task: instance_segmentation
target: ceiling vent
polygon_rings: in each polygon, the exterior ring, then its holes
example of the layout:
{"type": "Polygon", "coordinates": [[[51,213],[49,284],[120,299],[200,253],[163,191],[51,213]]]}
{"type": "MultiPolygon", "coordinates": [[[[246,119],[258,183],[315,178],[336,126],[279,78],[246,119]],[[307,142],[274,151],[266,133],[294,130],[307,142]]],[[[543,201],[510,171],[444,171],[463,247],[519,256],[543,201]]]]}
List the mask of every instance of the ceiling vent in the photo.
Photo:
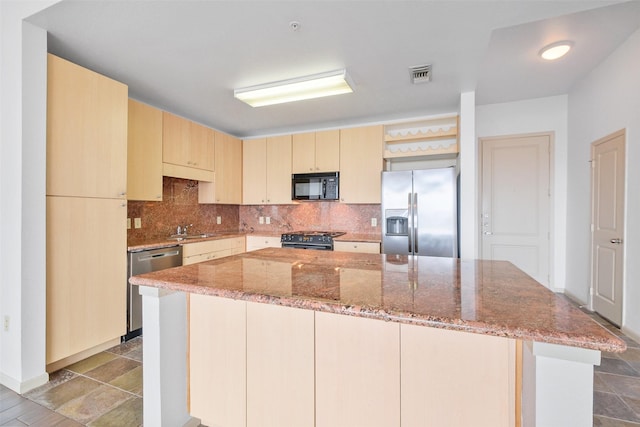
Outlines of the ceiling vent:
{"type": "Polygon", "coordinates": [[[425,83],[431,81],[432,67],[429,63],[428,65],[423,65],[410,67],[411,80],[413,84],[425,83]]]}

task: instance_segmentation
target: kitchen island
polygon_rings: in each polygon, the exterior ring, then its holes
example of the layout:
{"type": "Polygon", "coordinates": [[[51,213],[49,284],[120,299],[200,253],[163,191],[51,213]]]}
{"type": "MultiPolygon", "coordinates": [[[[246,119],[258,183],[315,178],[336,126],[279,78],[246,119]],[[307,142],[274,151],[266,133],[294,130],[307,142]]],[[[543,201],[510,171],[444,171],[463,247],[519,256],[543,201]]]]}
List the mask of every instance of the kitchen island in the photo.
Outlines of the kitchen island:
{"type": "Polygon", "coordinates": [[[190,415],[184,410],[189,386],[190,413],[208,425],[287,425],[346,426],[539,425],[592,425],[593,365],[599,364],[601,351],[624,352],[625,344],[562,297],[554,294],[508,262],[363,254],[272,248],[134,277],[130,281],[142,287],[144,310],[144,355],[145,421],[157,425],[188,425],[190,415]]]}

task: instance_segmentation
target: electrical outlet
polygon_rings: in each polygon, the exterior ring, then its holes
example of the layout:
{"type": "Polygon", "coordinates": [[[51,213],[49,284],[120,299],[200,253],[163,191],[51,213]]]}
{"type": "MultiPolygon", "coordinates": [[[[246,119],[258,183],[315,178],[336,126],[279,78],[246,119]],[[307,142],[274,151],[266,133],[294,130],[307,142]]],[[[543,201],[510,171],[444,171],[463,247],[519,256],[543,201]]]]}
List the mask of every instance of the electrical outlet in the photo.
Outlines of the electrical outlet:
{"type": "Polygon", "coordinates": [[[265,217],[265,222],[266,224],[270,224],[271,222],[270,217],[265,217]]]}
{"type": "Polygon", "coordinates": [[[134,218],[134,228],[137,229],[141,228],[141,218],[134,218]]]}
{"type": "Polygon", "coordinates": [[[375,218],[371,218],[371,226],[373,227],[377,227],[377,218],[373,217],[375,218]]]}
{"type": "Polygon", "coordinates": [[[264,224],[264,218],[265,217],[261,216],[259,218],[259,224],[264,224]]]}
{"type": "Polygon", "coordinates": [[[127,229],[131,229],[131,218],[127,218],[127,229]]]}
{"type": "Polygon", "coordinates": [[[217,225],[221,224],[221,216],[217,216],[216,219],[216,224],[219,224],[217,225]]]}
{"type": "Polygon", "coordinates": [[[5,332],[7,332],[9,331],[10,323],[10,316],[6,315],[5,317],[4,315],[4,325],[3,327],[5,332]]]}

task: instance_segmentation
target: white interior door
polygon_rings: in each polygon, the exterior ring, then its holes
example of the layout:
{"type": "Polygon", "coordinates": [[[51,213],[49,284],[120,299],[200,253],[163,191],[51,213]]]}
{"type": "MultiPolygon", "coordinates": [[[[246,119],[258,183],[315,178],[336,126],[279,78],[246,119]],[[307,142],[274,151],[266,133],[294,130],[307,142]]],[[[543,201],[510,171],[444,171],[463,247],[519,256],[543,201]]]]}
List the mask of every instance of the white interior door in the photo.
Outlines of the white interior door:
{"type": "Polygon", "coordinates": [[[592,240],[591,251],[592,271],[591,280],[593,304],[593,310],[620,327],[622,320],[623,278],[623,269],[624,247],[623,243],[624,229],[625,143],[625,131],[620,131],[592,143],[592,240]]]}
{"type": "Polygon", "coordinates": [[[549,287],[550,229],[550,156],[551,134],[535,134],[481,139],[482,149],[482,216],[481,221],[482,243],[481,254],[484,259],[506,260],[511,262],[545,286],[549,287]]]}

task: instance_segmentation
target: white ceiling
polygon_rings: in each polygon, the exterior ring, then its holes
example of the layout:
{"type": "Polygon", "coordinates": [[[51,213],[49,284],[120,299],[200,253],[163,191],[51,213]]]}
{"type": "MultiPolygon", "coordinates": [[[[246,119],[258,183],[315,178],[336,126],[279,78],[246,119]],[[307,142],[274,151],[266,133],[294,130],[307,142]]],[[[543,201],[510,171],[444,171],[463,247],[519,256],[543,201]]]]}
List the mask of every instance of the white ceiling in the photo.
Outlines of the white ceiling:
{"type": "Polygon", "coordinates": [[[572,85],[606,57],[640,26],[640,1],[537,0],[411,1],[141,1],[63,1],[27,19],[48,31],[50,52],[128,84],[131,97],[240,137],[283,133],[412,118],[457,111],[461,92],[476,90],[477,105],[568,93],[572,85]],[[232,89],[345,68],[356,85],[352,94],[253,109],[234,98],[232,89]],[[543,45],[562,39],[574,40],[575,46],[568,56],[554,63],[544,62],[536,55],[543,45]],[[433,64],[433,80],[427,84],[410,84],[408,67],[423,64],[433,64]],[[290,21],[299,21],[299,31],[291,31],[290,21]]]}

